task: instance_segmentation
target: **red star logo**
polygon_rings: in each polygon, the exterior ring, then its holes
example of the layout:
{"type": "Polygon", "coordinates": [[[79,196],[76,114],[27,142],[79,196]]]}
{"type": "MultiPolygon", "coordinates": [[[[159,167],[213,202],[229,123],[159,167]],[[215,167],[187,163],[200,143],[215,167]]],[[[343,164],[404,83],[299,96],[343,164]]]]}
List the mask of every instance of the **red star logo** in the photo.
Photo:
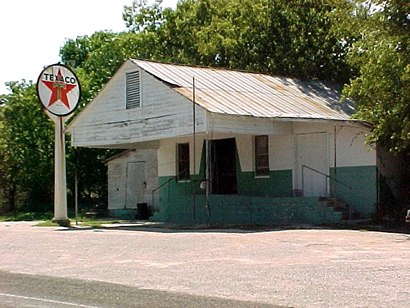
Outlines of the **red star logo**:
{"type": "Polygon", "coordinates": [[[61,70],[62,69],[59,69],[57,75],[55,76],[57,80],[53,81],[46,81],[42,80],[42,81],[52,92],[49,102],[48,107],[52,106],[52,105],[58,101],[60,101],[69,109],[70,109],[70,105],[68,100],[67,95],[72,89],[76,87],[76,85],[70,84],[66,84],[62,75],[61,70]]]}

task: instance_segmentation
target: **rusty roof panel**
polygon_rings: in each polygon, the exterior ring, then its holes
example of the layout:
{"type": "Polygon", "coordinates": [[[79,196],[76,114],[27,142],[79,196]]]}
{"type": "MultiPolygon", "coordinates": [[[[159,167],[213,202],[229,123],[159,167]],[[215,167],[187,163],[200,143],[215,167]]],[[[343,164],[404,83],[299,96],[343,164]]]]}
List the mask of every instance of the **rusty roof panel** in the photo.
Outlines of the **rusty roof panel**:
{"type": "Polygon", "coordinates": [[[191,100],[193,91],[193,78],[195,78],[196,103],[210,112],[225,114],[251,116],[255,117],[324,119],[339,120],[349,120],[354,108],[348,103],[343,104],[339,102],[340,93],[337,89],[327,86],[323,83],[314,81],[304,81],[288,78],[274,77],[268,75],[221,69],[186,66],[136,60],[130,60],[155,77],[167,83],[174,85],[174,90],[191,100]]]}

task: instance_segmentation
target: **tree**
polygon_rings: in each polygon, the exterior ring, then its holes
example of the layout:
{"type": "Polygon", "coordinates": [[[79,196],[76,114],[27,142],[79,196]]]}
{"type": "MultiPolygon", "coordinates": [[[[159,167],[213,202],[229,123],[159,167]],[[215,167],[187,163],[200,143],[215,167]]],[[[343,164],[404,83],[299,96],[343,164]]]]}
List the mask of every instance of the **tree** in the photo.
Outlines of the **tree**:
{"type": "Polygon", "coordinates": [[[141,34],[150,35],[154,38],[150,58],[175,63],[192,64],[250,70],[305,79],[318,79],[345,83],[344,95],[354,100],[358,111],[356,117],[373,124],[373,134],[368,139],[396,152],[408,152],[410,140],[409,101],[409,34],[410,6],[407,0],[340,0],[293,0],[187,0],[180,1],[175,11],[163,10],[157,4],[147,8],[141,3],[132,10],[126,10],[123,15],[131,30],[141,34]]]}
{"type": "Polygon", "coordinates": [[[53,172],[53,135],[52,124],[43,113],[37,98],[35,86],[31,83],[22,82],[8,82],[11,93],[2,96],[2,104],[0,108],[0,155],[1,159],[0,168],[3,188],[8,192],[8,204],[10,210],[14,210],[19,205],[15,196],[23,194],[27,196],[22,200],[27,202],[27,208],[31,210],[36,208],[49,209],[52,202],[53,172]]]}
{"type": "MultiPolygon", "coordinates": [[[[396,152],[409,153],[410,127],[409,84],[410,80],[409,51],[409,5],[406,0],[293,0],[181,0],[175,10],[163,9],[159,0],[148,6],[146,0],[141,0],[125,8],[123,17],[130,31],[122,33],[100,32],[68,40],[60,50],[62,62],[74,69],[81,82],[83,93],[78,112],[91,101],[127,58],[142,58],[169,62],[250,70],[307,79],[319,79],[347,83],[343,94],[356,102],[358,112],[356,116],[373,124],[373,134],[370,139],[396,152]]],[[[42,112],[36,96],[34,84],[23,82],[8,83],[13,93],[1,96],[0,109],[0,185],[7,188],[10,205],[15,206],[15,196],[22,192],[26,193],[32,204],[51,203],[53,174],[52,161],[53,151],[53,133],[52,124],[42,112]]],[[[80,195],[93,204],[95,195],[105,199],[106,170],[102,160],[113,154],[111,150],[67,149],[68,183],[73,184],[73,169],[79,170],[80,182],[80,195]]]]}
{"type": "Polygon", "coordinates": [[[156,59],[176,63],[193,64],[251,70],[301,78],[315,78],[327,80],[342,81],[348,80],[350,71],[344,60],[347,46],[336,31],[332,31],[335,21],[333,11],[340,5],[346,5],[349,1],[324,0],[319,2],[314,0],[297,0],[293,1],[275,0],[187,0],[179,2],[175,11],[162,9],[156,4],[149,8],[139,5],[125,10],[124,17],[131,30],[141,34],[151,34],[158,40],[152,56],[156,59]]]}
{"type": "MultiPolygon", "coordinates": [[[[409,153],[410,147],[410,49],[409,45],[410,41],[410,6],[407,0],[390,0],[388,1],[374,1],[375,7],[368,19],[361,23],[360,34],[360,39],[354,43],[348,55],[348,63],[357,68],[358,74],[352,78],[350,84],[345,87],[344,92],[345,96],[352,98],[355,102],[358,110],[356,117],[371,123],[373,127],[373,134],[369,137],[369,141],[378,143],[393,152],[409,153]]],[[[363,1],[357,1],[357,5],[364,6],[363,1]]],[[[372,12],[372,7],[368,7],[369,11],[372,12]]]]}

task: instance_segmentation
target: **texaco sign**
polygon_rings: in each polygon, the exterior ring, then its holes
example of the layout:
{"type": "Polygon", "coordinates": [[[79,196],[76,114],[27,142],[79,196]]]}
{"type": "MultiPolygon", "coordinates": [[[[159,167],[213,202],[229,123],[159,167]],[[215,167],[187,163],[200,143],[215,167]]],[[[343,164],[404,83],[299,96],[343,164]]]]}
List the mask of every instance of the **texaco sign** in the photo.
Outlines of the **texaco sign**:
{"type": "Polygon", "coordinates": [[[73,112],[77,107],[80,97],[81,91],[79,82],[75,74],[67,67],[61,64],[55,64],[47,67],[41,72],[37,82],[37,90],[38,96],[44,108],[53,114],[59,116],[65,116],[73,112]]]}

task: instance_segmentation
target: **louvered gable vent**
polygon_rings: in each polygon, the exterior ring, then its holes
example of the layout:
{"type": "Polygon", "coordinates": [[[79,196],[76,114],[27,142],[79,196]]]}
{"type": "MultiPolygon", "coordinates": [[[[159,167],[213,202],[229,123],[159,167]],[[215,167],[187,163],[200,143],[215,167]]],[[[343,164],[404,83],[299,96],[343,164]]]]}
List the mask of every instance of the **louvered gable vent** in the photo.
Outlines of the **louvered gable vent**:
{"type": "Polygon", "coordinates": [[[140,96],[140,76],[139,71],[135,71],[135,72],[126,73],[126,109],[128,109],[140,107],[141,103],[140,102],[141,97],[140,96]]]}

